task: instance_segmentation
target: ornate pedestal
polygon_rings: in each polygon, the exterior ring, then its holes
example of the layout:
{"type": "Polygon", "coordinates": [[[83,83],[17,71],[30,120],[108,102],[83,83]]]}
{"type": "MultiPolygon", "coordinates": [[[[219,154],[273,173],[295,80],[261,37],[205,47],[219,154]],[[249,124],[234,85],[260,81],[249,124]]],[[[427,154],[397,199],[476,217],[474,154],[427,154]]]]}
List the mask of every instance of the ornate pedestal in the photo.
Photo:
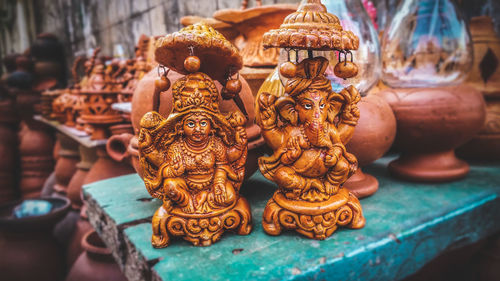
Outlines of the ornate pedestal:
{"type": "Polygon", "coordinates": [[[213,211],[209,213],[191,214],[186,213],[177,207],[167,211],[163,205],[158,209],[153,217],[152,224],[153,229],[152,244],[155,248],[162,248],[170,245],[170,236],[179,236],[197,246],[208,246],[218,241],[225,230],[232,230],[241,235],[248,235],[252,229],[250,206],[245,198],[240,197],[234,204],[226,208],[213,211]]]}

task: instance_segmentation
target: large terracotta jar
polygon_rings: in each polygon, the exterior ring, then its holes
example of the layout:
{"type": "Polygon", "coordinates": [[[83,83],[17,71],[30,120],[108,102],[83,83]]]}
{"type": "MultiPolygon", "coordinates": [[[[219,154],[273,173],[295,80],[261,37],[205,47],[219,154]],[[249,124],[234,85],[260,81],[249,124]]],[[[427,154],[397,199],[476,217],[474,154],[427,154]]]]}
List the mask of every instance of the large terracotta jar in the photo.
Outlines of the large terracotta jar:
{"type": "Polygon", "coordinates": [[[0,274],[2,280],[30,281],[34,280],[45,281],[56,281],[60,280],[64,277],[65,269],[63,255],[59,246],[52,233],[54,226],[63,219],[69,208],[69,200],[62,198],[39,198],[38,201],[52,205],[51,210],[41,215],[28,217],[22,217],[18,218],[12,215],[15,207],[26,201],[17,201],[4,204],[0,206],[0,274]]]}
{"type": "Polygon", "coordinates": [[[347,151],[354,154],[358,161],[358,170],[345,182],[344,187],[348,188],[356,197],[361,198],[371,195],[377,191],[379,186],[378,180],[373,176],[362,171],[362,167],[371,163],[383,156],[389,149],[393,142],[396,135],[396,120],[391,108],[387,102],[382,98],[373,94],[369,94],[361,99],[358,105],[360,112],[360,118],[355,128],[354,134],[352,138],[346,146],[347,151]]]}
{"type": "Polygon", "coordinates": [[[108,249],[95,231],[90,231],[85,234],[82,240],[82,246],[85,252],[80,255],[72,267],[65,281],[125,281],[127,280],[114,260],[110,250],[108,249]]]}
{"type": "Polygon", "coordinates": [[[492,18],[485,16],[472,18],[470,22],[470,28],[474,49],[474,61],[473,66],[466,83],[478,90],[482,93],[486,101],[486,120],[482,129],[475,137],[456,151],[459,155],[469,159],[492,160],[500,160],[500,38],[495,31],[493,27],[492,18]]]}
{"type": "MultiPolygon", "coordinates": [[[[135,136],[131,138],[130,143],[124,143],[124,147],[128,147],[128,153],[130,153],[132,164],[140,176],[142,172],[138,164],[137,137],[139,129],[139,122],[143,115],[153,109],[153,98],[155,86],[155,81],[158,76],[158,69],[156,67],[146,74],[138,84],[133,96],[132,103],[132,109],[131,120],[134,128],[135,136]]],[[[248,119],[246,125],[248,140],[248,155],[245,174],[245,177],[250,177],[257,169],[257,158],[263,153],[262,148],[263,140],[260,134],[260,128],[254,122],[253,95],[248,85],[244,79],[240,77],[242,84],[242,89],[240,93],[241,100],[243,101],[244,107],[248,115],[248,119]]],[[[171,89],[162,93],[159,103],[159,113],[165,117],[172,111],[172,96],[171,89]]],[[[233,100],[221,100],[221,111],[223,114],[234,111],[239,111],[238,107],[233,100]]],[[[183,76],[173,71],[169,71],[168,77],[172,83],[183,76]]],[[[220,83],[215,81],[217,87],[220,92],[222,87],[220,83]]]]}
{"type": "Polygon", "coordinates": [[[52,136],[49,132],[49,128],[41,123],[33,120],[25,120],[21,125],[21,129],[19,133],[19,150],[21,162],[21,177],[19,185],[22,197],[25,198],[31,198],[39,196],[45,181],[53,171],[54,167],[54,161],[52,152],[54,145],[54,140],[52,136]]]}
{"type": "Polygon", "coordinates": [[[390,104],[397,120],[398,128],[395,143],[402,153],[398,159],[390,163],[389,168],[392,174],[404,179],[417,181],[432,182],[449,181],[459,179],[465,176],[469,170],[469,165],[455,156],[454,149],[468,141],[480,130],[485,119],[485,104],[480,92],[468,86],[462,86],[427,88],[410,88],[390,89],[377,93],[390,104]]]}

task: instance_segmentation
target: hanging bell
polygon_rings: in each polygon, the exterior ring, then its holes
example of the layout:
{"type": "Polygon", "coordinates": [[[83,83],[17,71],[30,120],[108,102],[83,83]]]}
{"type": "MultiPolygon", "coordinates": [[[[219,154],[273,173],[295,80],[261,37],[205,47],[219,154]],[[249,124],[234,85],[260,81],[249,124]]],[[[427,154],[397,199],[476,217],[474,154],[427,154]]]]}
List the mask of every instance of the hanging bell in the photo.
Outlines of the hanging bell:
{"type": "Polygon", "coordinates": [[[191,73],[193,73],[197,72],[200,68],[201,62],[199,58],[197,56],[191,55],[192,56],[188,56],[184,61],[184,66],[185,70],[191,73]]]}
{"type": "Polygon", "coordinates": [[[353,62],[353,57],[351,52],[347,52],[351,55],[351,59],[349,62],[347,59],[347,54],[343,52],[339,52],[339,62],[335,65],[334,69],[334,73],[337,77],[345,79],[355,77],[358,73],[358,69],[357,65],[353,62]],[[341,54],[344,54],[344,61],[342,61],[342,57],[341,54]]]}
{"type": "Polygon", "coordinates": [[[242,88],[242,84],[240,80],[238,79],[229,79],[226,84],[224,88],[222,89],[221,94],[222,98],[226,100],[232,99],[236,97],[236,95],[238,95],[242,88]]]}
{"type": "Polygon", "coordinates": [[[165,76],[160,76],[162,77],[158,77],[155,81],[155,87],[157,91],[161,92],[165,91],[169,89],[171,84],[170,80],[165,76]]]}
{"type": "Polygon", "coordinates": [[[296,69],[296,65],[289,61],[286,62],[282,64],[281,65],[279,69],[281,75],[286,78],[291,78],[295,77],[297,68],[296,69]]]}

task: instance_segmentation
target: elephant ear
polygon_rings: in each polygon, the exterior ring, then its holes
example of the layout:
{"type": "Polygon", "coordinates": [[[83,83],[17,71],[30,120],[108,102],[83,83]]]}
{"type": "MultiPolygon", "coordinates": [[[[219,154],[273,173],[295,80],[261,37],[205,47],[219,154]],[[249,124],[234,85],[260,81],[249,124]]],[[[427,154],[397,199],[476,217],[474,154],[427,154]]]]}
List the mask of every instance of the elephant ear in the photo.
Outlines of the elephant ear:
{"type": "Polygon", "coordinates": [[[278,98],[275,104],[277,108],[281,118],[286,120],[293,125],[297,125],[298,119],[298,114],[295,108],[295,103],[294,99],[288,96],[278,98]]]}
{"type": "Polygon", "coordinates": [[[336,116],[339,115],[340,112],[344,102],[344,97],[340,94],[333,91],[329,94],[327,101],[328,101],[329,107],[327,113],[327,119],[332,125],[335,121],[336,116]]]}

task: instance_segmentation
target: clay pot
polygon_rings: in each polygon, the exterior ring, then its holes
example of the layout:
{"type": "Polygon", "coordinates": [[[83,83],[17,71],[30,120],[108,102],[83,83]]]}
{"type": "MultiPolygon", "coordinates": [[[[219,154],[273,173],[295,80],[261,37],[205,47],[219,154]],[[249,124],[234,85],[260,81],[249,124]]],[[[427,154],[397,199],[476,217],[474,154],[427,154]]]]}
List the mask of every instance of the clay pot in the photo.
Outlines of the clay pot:
{"type": "Polygon", "coordinates": [[[114,125],[109,128],[112,136],[126,133],[133,134],[133,128],[131,124],[129,123],[127,124],[122,124],[114,125]]]}
{"type": "Polygon", "coordinates": [[[76,210],[80,209],[82,207],[83,203],[81,199],[81,194],[82,186],[87,176],[89,171],[93,165],[97,160],[96,150],[92,148],[88,148],[84,146],[79,147],[81,161],[76,164],[76,171],[70,181],[68,185],[67,192],[67,197],[70,199],[72,208],[76,210]]]}
{"type": "Polygon", "coordinates": [[[21,178],[19,186],[23,198],[31,198],[39,196],[42,188],[45,181],[54,169],[54,161],[52,153],[52,150],[54,146],[54,141],[46,126],[39,122],[32,120],[23,121],[19,135],[19,150],[21,161],[21,178]]]}
{"type": "Polygon", "coordinates": [[[455,157],[454,149],[472,138],[480,129],[485,119],[485,104],[481,94],[476,90],[469,86],[460,85],[451,87],[433,88],[421,88],[389,89],[375,94],[384,98],[391,106],[396,117],[398,129],[395,144],[402,153],[398,159],[390,163],[389,170],[393,175],[407,180],[427,182],[440,182],[456,180],[465,177],[469,170],[469,164],[455,157]]]}
{"type": "Polygon", "coordinates": [[[82,240],[82,246],[85,252],[81,254],[72,267],[65,281],[116,281],[127,280],[112,257],[111,251],[106,247],[95,231],[91,231],[86,233],[82,240]]]}
{"type": "Polygon", "coordinates": [[[0,206],[0,235],[2,243],[0,243],[0,269],[2,280],[31,281],[31,280],[46,281],[62,280],[65,270],[63,256],[57,243],[52,233],[54,227],[65,215],[69,209],[69,200],[62,198],[51,198],[48,197],[36,199],[51,203],[53,207],[51,211],[43,215],[30,217],[16,218],[11,216],[13,209],[24,201],[17,201],[5,204],[0,206]]]}
{"type": "Polygon", "coordinates": [[[62,195],[66,195],[67,191],[68,185],[73,176],[77,170],[77,164],[80,160],[80,157],[78,147],[78,143],[69,137],[58,132],[57,137],[60,144],[60,147],[58,151],[58,158],[55,167],[55,174],[56,182],[54,186],[55,191],[62,195]]]}
{"type": "Polygon", "coordinates": [[[382,98],[373,94],[362,98],[358,105],[360,112],[360,118],[355,128],[354,134],[352,138],[346,146],[347,151],[354,154],[358,160],[358,170],[344,183],[344,187],[348,188],[356,197],[361,198],[371,195],[377,191],[379,184],[377,179],[371,175],[363,173],[362,167],[371,163],[383,156],[388,150],[392,144],[396,135],[396,120],[391,108],[387,102],[382,98]]]}
{"type": "MultiPolygon", "coordinates": [[[[135,170],[136,170],[140,176],[142,172],[138,164],[138,160],[137,143],[136,138],[138,134],[140,121],[143,115],[153,109],[153,105],[154,83],[158,75],[157,66],[147,74],[143,78],[138,84],[132,100],[132,110],[131,119],[134,130],[135,136],[131,139],[130,143],[124,144],[128,151],[131,155],[135,170]]],[[[264,141],[260,134],[260,128],[254,122],[253,96],[247,82],[241,77],[239,78],[242,83],[242,89],[240,96],[242,100],[249,117],[246,124],[248,140],[248,149],[249,149],[246,167],[245,177],[251,176],[257,169],[257,158],[262,155],[261,147],[264,141]]],[[[164,116],[168,116],[172,109],[172,94],[171,88],[160,95],[159,112],[164,116]]],[[[233,100],[224,100],[220,99],[221,103],[220,109],[223,114],[233,111],[239,110],[233,100]]],[[[172,83],[183,76],[173,71],[169,71],[168,77],[172,83]]],[[[219,91],[222,89],[221,83],[214,81],[219,91]]]]}
{"type": "Polygon", "coordinates": [[[78,258],[84,251],[84,249],[82,246],[82,240],[86,233],[93,230],[93,228],[89,222],[86,212],[86,206],[82,207],[80,212],[80,216],[75,225],[74,230],[68,244],[66,255],[66,263],[70,268],[78,258]]]}
{"type": "Polygon", "coordinates": [[[467,159],[488,160],[500,160],[500,39],[495,32],[491,18],[486,16],[471,18],[470,27],[474,47],[474,63],[466,83],[481,92],[486,100],[486,121],[480,133],[467,143],[457,150],[458,155],[467,159]]]}
{"type": "Polygon", "coordinates": [[[106,147],[97,147],[97,153],[98,159],[89,171],[83,182],[83,186],[84,185],[101,180],[120,176],[133,173],[135,172],[131,166],[126,162],[117,162],[110,158],[106,151],[106,147]]]}

